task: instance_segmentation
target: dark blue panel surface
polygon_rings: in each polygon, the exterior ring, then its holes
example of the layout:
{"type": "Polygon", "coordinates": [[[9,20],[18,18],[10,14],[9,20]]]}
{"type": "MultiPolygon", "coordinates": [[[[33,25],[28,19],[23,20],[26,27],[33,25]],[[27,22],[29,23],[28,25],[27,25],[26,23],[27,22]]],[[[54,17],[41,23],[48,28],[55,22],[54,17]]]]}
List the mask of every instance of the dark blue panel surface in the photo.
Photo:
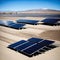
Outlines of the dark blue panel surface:
{"type": "Polygon", "coordinates": [[[52,43],[54,43],[54,41],[46,40],[45,40],[38,38],[31,38],[27,40],[28,41],[22,40],[8,46],[8,48],[10,48],[11,49],[19,52],[30,57],[32,57],[32,56],[37,54],[38,51],[38,54],[49,50],[56,47],[57,46],[53,46],[52,43]]]}
{"type": "Polygon", "coordinates": [[[36,23],[40,21],[36,20],[27,20],[23,19],[25,20],[21,19],[23,20],[17,20],[17,23],[22,23],[31,24],[33,25],[38,24],[36,23]]]}
{"type": "Polygon", "coordinates": [[[24,50],[26,48],[32,45],[34,45],[34,44],[39,42],[43,40],[44,39],[32,38],[27,41],[25,41],[23,40],[18,42],[11,45],[9,45],[9,47],[18,51],[24,50]],[[25,42],[27,43],[21,45],[19,44],[23,43],[25,42]],[[32,42],[32,40],[33,40],[33,41],[32,42]]]}
{"type": "Polygon", "coordinates": [[[15,25],[10,25],[9,27],[17,29],[19,29],[24,28],[22,27],[26,24],[13,24],[15,25]]]}
{"type": "Polygon", "coordinates": [[[34,44],[35,43],[28,42],[24,44],[20,46],[19,45],[16,49],[15,47],[15,50],[20,51],[34,44]]]}
{"type": "Polygon", "coordinates": [[[29,48],[23,51],[23,53],[30,55],[37,51],[38,50],[44,47],[45,46],[47,46],[55,42],[53,41],[51,41],[45,40],[41,42],[32,46],[29,48]]]}
{"type": "Polygon", "coordinates": [[[53,25],[57,23],[60,19],[56,19],[50,18],[52,19],[48,18],[41,21],[42,22],[43,22],[47,24],[52,24],[53,25]]]}
{"type": "Polygon", "coordinates": [[[0,25],[3,26],[4,26],[16,29],[22,29],[25,24],[21,24],[15,23],[12,21],[6,21],[0,20],[0,25]]]}
{"type": "Polygon", "coordinates": [[[25,49],[30,46],[34,45],[34,44],[39,42],[43,40],[44,39],[32,38],[30,39],[28,39],[27,43],[23,44],[24,45],[19,46],[16,48],[15,49],[15,50],[20,51],[25,49]],[[33,41],[32,42],[32,40],[33,40],[33,41]]]}
{"type": "Polygon", "coordinates": [[[31,38],[27,40],[34,43],[37,43],[43,40],[44,39],[36,38],[31,38]]]}
{"type": "Polygon", "coordinates": [[[28,41],[22,40],[20,41],[19,41],[8,46],[8,48],[11,48],[12,49],[19,45],[23,44],[24,43],[28,41]]]}

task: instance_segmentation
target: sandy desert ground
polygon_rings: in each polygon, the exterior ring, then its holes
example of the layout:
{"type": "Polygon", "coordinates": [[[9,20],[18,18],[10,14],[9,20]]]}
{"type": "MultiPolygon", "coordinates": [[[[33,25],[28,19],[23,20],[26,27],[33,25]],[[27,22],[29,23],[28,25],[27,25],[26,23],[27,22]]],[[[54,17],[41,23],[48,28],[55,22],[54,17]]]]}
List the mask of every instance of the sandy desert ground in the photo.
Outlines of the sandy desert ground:
{"type": "MultiPolygon", "coordinates": [[[[57,45],[59,45],[60,46],[60,26],[54,26],[40,25],[32,25],[26,24],[24,27],[27,29],[18,30],[6,27],[4,27],[0,26],[0,60],[41,60],[39,59],[44,60],[60,60],[60,47],[59,47],[58,47],[47,52],[41,55],[38,55],[34,57],[30,58],[24,55],[12,50],[7,48],[8,45],[12,43],[16,42],[23,39],[24,40],[26,40],[32,37],[41,38],[55,41],[57,45]]],[[[36,20],[40,20],[40,21],[48,17],[1,17],[0,15],[0,20],[11,20],[15,21],[19,19],[29,19],[36,20]]]]}

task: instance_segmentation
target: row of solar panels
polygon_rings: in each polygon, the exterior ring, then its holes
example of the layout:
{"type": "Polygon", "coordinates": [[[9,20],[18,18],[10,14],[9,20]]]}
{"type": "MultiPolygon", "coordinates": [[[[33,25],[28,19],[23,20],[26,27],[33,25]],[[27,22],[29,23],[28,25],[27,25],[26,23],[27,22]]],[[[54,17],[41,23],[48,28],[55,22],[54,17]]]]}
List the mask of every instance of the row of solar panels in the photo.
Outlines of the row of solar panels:
{"type": "Polygon", "coordinates": [[[18,29],[22,29],[25,24],[19,24],[12,21],[4,21],[0,20],[0,26],[10,27],[11,28],[18,29]]]}
{"type": "Polygon", "coordinates": [[[52,49],[57,47],[55,45],[51,45],[55,42],[53,41],[47,40],[36,38],[32,38],[28,39],[26,42],[26,40],[22,40],[12,44],[7,47],[13,50],[17,51],[29,57],[31,57],[35,55],[35,56],[39,54],[43,54],[42,53],[52,49]]]}
{"type": "Polygon", "coordinates": [[[24,19],[20,20],[17,20],[17,23],[24,23],[28,24],[37,25],[39,23],[37,22],[42,22],[48,25],[60,25],[60,19],[54,19],[48,18],[41,21],[37,20],[22,20],[24,19]]]}
{"type": "Polygon", "coordinates": [[[40,22],[43,22],[43,24],[52,25],[60,25],[60,19],[45,19],[41,21],[37,20],[27,20],[23,19],[25,20],[21,19],[23,20],[17,20],[16,22],[10,21],[6,21],[0,20],[0,26],[4,26],[16,29],[20,29],[24,28],[25,24],[37,25],[39,21],[40,22]]]}

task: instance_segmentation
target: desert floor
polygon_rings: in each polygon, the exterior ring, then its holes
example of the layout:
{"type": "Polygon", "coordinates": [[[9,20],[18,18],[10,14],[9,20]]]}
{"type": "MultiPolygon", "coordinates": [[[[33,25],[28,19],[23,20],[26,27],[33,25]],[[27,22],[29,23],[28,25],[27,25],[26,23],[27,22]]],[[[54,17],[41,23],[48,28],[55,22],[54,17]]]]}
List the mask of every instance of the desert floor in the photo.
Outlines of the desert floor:
{"type": "MultiPolygon", "coordinates": [[[[0,60],[41,60],[39,59],[44,60],[60,60],[60,47],[53,49],[52,50],[45,53],[41,55],[39,55],[35,57],[30,58],[19,53],[15,51],[9,49],[6,47],[10,44],[23,39],[26,40],[32,37],[41,38],[45,39],[54,40],[56,43],[57,44],[60,46],[60,26],[54,26],[40,25],[35,26],[34,24],[34,26],[26,24],[25,27],[27,29],[18,30],[10,28],[0,26],[0,53],[1,57],[0,55],[0,60]]],[[[46,18],[47,17],[0,17],[0,20],[11,20],[15,21],[19,19],[29,19],[36,20],[40,20],[40,21],[46,18]]]]}

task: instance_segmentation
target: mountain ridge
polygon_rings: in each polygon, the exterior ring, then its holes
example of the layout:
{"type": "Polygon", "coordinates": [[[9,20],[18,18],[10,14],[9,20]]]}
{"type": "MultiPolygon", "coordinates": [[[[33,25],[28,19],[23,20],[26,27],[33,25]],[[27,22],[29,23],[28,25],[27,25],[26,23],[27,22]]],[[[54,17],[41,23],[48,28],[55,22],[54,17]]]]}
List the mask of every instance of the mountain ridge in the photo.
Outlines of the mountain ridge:
{"type": "Polygon", "coordinates": [[[29,10],[19,11],[0,11],[0,12],[4,13],[2,12],[27,12],[38,11],[56,11],[60,12],[60,10],[48,9],[42,8],[44,9],[33,9],[29,10]]]}

